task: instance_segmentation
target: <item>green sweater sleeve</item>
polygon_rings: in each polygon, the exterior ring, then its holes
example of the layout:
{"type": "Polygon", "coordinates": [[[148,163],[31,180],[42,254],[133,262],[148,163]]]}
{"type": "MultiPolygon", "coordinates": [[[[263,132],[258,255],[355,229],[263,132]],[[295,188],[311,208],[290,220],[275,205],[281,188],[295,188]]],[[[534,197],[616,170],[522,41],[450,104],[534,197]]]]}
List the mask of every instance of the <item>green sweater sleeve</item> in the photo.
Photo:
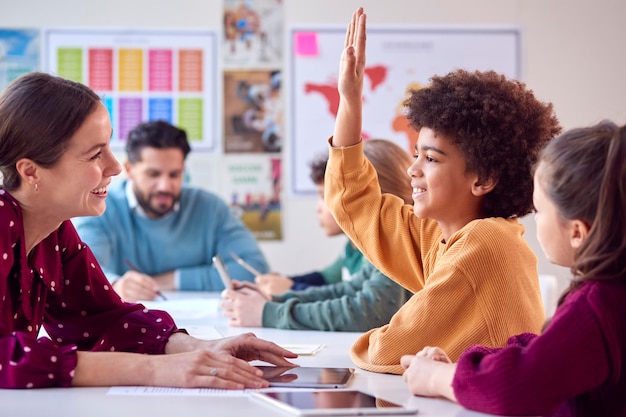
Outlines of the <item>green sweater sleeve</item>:
{"type": "Polygon", "coordinates": [[[262,320],[263,327],[272,327],[286,329],[337,331],[365,331],[388,323],[390,319],[411,294],[384,275],[368,262],[364,261],[362,269],[349,281],[318,287],[312,287],[303,291],[289,292],[273,298],[274,301],[265,303],[262,320]]]}

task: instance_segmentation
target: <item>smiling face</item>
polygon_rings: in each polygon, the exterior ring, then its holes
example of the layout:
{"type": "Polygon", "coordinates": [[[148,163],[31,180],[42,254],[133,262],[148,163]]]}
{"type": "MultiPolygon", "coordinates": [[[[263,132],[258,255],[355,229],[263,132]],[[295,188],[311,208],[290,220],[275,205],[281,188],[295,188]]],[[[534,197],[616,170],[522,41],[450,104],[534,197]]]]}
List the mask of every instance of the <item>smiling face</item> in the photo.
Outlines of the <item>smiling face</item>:
{"type": "Polygon", "coordinates": [[[111,177],[121,172],[121,167],[110,150],[110,139],[112,132],[109,115],[105,107],[99,103],[94,112],[89,115],[81,126],[68,142],[66,150],[59,160],[50,168],[43,168],[38,189],[41,196],[47,207],[47,214],[52,218],[63,220],[73,217],[101,215],[105,210],[108,185],[111,181],[111,177]]]}
{"type": "Polygon", "coordinates": [[[184,170],[184,154],[179,148],[169,148],[161,149],[150,147],[146,147],[141,150],[141,158],[133,164],[126,163],[125,167],[128,176],[133,182],[133,190],[139,203],[149,218],[158,218],[170,212],[180,197],[183,182],[184,170]]]}
{"type": "Polygon", "coordinates": [[[414,214],[420,218],[437,220],[442,230],[445,239],[471,221],[481,217],[480,206],[481,200],[484,193],[478,185],[478,176],[471,172],[466,172],[466,164],[465,159],[461,152],[449,139],[437,134],[431,129],[425,127],[420,130],[415,149],[415,160],[407,171],[411,179],[412,193],[414,204],[414,214]]]}

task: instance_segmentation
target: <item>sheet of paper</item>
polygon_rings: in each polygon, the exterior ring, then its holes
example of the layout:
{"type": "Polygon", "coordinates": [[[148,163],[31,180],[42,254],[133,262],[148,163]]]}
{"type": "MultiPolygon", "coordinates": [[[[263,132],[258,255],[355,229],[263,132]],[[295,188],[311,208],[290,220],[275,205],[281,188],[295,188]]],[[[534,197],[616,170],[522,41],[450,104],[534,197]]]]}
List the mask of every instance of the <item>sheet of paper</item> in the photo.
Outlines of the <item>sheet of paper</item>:
{"type": "Polygon", "coordinates": [[[141,301],[141,303],[150,309],[163,310],[167,312],[177,321],[205,318],[218,313],[220,300],[218,299],[199,298],[195,299],[177,299],[169,300],[147,301],[141,301]]]}
{"type": "Polygon", "coordinates": [[[229,390],[205,388],[187,388],[165,387],[153,387],[131,386],[121,386],[117,387],[111,387],[107,393],[107,395],[121,395],[144,396],[163,396],[165,395],[178,396],[247,396],[246,392],[241,390],[229,390]]]}
{"type": "Polygon", "coordinates": [[[220,339],[224,337],[222,333],[213,326],[205,325],[207,326],[199,325],[188,325],[183,327],[190,335],[199,339],[210,340],[220,339]]]}
{"type": "Polygon", "coordinates": [[[187,388],[165,387],[124,386],[114,386],[108,390],[107,395],[130,396],[217,396],[248,397],[248,393],[252,391],[291,391],[295,390],[302,391],[310,391],[310,388],[301,388],[303,389],[285,387],[285,388],[274,387],[265,389],[255,390],[230,390],[206,388],[187,388]]]}
{"type": "Polygon", "coordinates": [[[321,344],[282,344],[278,344],[285,349],[289,350],[294,353],[305,356],[308,355],[314,355],[321,351],[327,345],[321,344]]]}

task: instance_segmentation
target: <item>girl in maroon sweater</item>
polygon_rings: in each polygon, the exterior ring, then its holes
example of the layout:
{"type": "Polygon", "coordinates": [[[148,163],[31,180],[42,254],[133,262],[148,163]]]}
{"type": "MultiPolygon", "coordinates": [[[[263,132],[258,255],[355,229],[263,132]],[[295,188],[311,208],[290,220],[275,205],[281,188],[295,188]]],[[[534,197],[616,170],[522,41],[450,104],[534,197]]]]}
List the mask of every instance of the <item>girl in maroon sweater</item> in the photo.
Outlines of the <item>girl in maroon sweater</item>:
{"type": "Polygon", "coordinates": [[[403,356],[404,378],[413,394],[427,396],[443,396],[474,410],[503,415],[606,416],[626,416],[626,215],[626,126],[619,127],[607,120],[595,126],[571,130],[549,143],[543,151],[534,175],[535,188],[533,196],[538,239],[549,261],[558,265],[570,267],[573,274],[572,284],[562,297],[556,313],[541,335],[523,334],[511,337],[506,347],[497,349],[477,346],[467,349],[456,364],[452,364],[440,348],[427,347],[414,356],[403,356]]]}

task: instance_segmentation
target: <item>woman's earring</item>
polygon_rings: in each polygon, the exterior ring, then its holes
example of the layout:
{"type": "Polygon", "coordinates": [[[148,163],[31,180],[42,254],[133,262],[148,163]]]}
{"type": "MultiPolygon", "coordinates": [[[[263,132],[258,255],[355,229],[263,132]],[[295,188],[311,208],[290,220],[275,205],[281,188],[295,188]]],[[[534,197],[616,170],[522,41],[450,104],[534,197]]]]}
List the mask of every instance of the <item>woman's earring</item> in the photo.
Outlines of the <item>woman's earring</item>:
{"type": "Polygon", "coordinates": [[[38,185],[36,182],[34,185],[34,191],[37,192],[38,190],[38,185]]]}

